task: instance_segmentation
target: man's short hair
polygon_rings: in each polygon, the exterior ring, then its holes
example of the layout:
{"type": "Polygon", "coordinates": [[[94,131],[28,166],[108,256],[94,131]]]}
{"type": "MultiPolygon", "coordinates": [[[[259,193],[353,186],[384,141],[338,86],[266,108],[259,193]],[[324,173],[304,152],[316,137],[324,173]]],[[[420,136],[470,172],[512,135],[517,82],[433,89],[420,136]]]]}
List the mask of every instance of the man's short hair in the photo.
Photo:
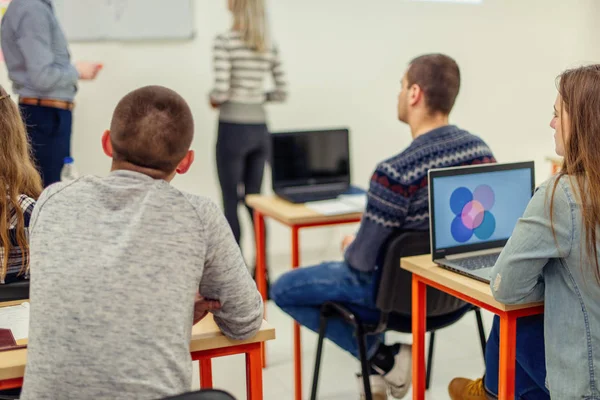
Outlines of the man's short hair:
{"type": "Polygon", "coordinates": [[[118,161],[124,161],[137,166],[161,171],[168,174],[172,173],[189,150],[193,139],[194,129],[194,123],[191,111],[185,100],[175,92],[162,86],[147,86],[136,90],[126,95],[119,103],[114,111],[111,126],[111,141],[113,149],[113,160],[118,161]]]}
{"type": "Polygon", "coordinates": [[[427,106],[431,113],[438,113],[449,114],[453,107],[460,88],[460,70],[455,60],[448,56],[441,54],[427,54],[416,58],[411,61],[407,74],[408,87],[416,84],[423,90],[427,106]]]}

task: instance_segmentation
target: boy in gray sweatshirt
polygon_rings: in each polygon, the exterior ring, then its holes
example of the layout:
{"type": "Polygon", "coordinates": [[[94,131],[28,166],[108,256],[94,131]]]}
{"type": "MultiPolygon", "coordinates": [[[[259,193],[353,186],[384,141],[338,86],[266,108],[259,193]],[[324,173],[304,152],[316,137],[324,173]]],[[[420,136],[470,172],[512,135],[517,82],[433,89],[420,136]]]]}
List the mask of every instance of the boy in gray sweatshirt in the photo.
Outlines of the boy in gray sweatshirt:
{"type": "Polygon", "coordinates": [[[30,226],[31,278],[30,296],[31,306],[28,357],[22,399],[154,399],[189,391],[192,374],[189,345],[193,321],[199,319],[207,308],[211,308],[216,322],[227,337],[247,340],[259,330],[263,315],[262,300],[247,270],[238,246],[220,209],[209,199],[180,191],[169,184],[176,174],[186,173],[195,158],[190,149],[194,131],[192,114],[186,102],[176,93],[161,86],[140,88],[123,98],[114,112],[110,131],[105,131],[102,142],[105,153],[112,158],[112,172],[105,178],[89,176],[53,185],[43,192],[33,213],[30,226]]]}

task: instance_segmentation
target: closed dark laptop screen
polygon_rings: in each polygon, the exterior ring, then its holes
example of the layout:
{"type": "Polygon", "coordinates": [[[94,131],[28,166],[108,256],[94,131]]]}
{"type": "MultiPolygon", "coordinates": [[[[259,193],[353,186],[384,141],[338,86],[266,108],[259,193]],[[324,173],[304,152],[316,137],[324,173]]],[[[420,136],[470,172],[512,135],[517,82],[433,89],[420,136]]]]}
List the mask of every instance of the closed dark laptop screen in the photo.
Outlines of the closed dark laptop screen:
{"type": "Polygon", "coordinates": [[[274,187],[348,182],[350,181],[349,141],[347,129],[340,130],[328,130],[304,132],[278,133],[272,135],[273,150],[273,183],[274,187]]]}

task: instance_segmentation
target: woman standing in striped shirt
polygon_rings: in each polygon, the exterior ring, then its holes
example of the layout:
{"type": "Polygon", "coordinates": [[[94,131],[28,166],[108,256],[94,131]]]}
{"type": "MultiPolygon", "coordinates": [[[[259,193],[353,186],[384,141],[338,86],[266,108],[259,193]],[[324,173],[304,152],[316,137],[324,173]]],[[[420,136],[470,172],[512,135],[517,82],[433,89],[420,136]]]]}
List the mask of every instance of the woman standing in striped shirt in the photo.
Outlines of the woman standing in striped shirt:
{"type": "MultiPolygon", "coordinates": [[[[248,194],[260,194],[265,164],[270,155],[270,140],[264,103],[269,102],[281,102],[286,99],[287,90],[278,50],[268,35],[264,0],[228,0],[228,5],[233,17],[233,28],[215,38],[214,49],[215,85],[210,95],[210,102],[213,108],[218,108],[220,112],[216,153],[218,174],[221,187],[225,215],[239,245],[241,234],[237,211],[239,202],[248,194]],[[272,75],[276,88],[269,92],[264,91],[263,84],[268,75],[272,75]]],[[[252,209],[248,209],[252,219],[252,209]]]]}

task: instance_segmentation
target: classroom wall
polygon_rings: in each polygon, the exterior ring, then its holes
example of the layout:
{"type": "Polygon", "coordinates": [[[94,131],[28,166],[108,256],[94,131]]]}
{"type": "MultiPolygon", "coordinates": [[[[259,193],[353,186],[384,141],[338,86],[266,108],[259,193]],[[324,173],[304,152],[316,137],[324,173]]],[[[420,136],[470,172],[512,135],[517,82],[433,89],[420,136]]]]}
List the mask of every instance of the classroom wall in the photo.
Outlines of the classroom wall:
{"type": "MultiPolygon", "coordinates": [[[[412,57],[427,52],[444,52],[454,57],[462,68],[463,86],[451,121],[482,136],[491,147],[500,161],[536,160],[538,182],[546,178],[550,167],[543,159],[553,153],[552,131],[548,126],[556,93],[554,79],[564,68],[600,60],[600,51],[595,40],[600,33],[600,27],[595,26],[600,10],[597,0],[484,0],[482,5],[415,2],[404,0],[270,0],[271,22],[287,68],[291,92],[288,104],[269,106],[270,124],[273,131],[281,130],[341,126],[350,126],[353,182],[365,186],[377,162],[400,151],[411,142],[409,129],[396,121],[396,99],[404,69],[412,57]]],[[[196,122],[196,135],[193,146],[196,152],[196,162],[189,174],[175,179],[174,184],[182,189],[220,200],[214,157],[217,114],[208,107],[207,95],[211,87],[211,50],[213,37],[230,25],[225,0],[196,0],[197,36],[192,42],[72,43],[73,58],[103,61],[105,67],[96,83],[82,83],[74,118],[73,154],[81,173],[106,174],[110,165],[100,149],[100,134],[109,125],[111,113],[117,101],[128,91],[143,85],[158,84],[170,87],[181,93],[191,105],[196,122]]],[[[338,247],[341,234],[350,230],[338,228],[303,235],[303,248],[326,254],[338,247]]],[[[289,252],[289,231],[272,224],[269,237],[270,251],[276,254],[289,252]]],[[[251,237],[246,233],[247,256],[252,261],[251,237]]],[[[6,84],[6,72],[2,70],[0,82],[6,84]]]]}

